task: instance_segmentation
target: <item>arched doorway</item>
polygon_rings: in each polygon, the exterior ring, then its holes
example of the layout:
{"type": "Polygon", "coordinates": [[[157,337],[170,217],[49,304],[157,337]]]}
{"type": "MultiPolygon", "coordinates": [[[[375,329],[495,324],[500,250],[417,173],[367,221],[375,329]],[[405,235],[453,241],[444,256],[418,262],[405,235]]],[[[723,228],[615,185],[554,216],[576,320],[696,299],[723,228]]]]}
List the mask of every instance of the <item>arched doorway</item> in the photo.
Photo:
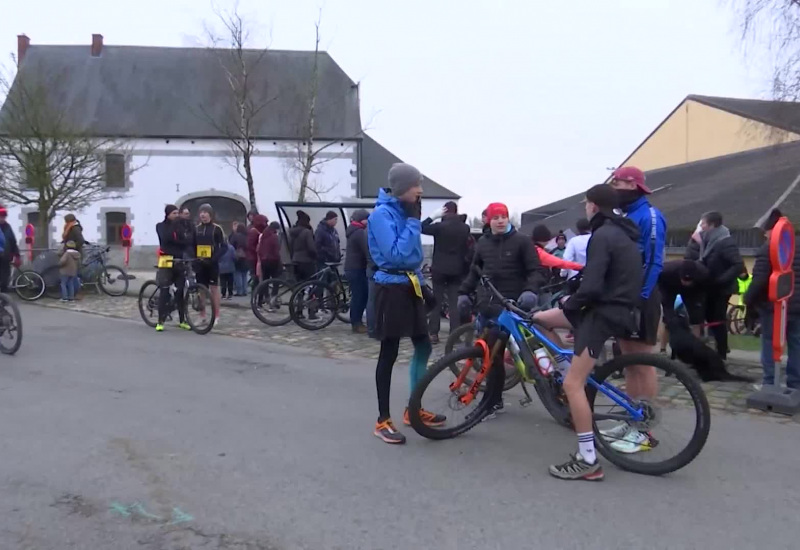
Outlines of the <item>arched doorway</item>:
{"type": "Polygon", "coordinates": [[[198,208],[203,204],[210,204],[214,210],[215,222],[219,225],[223,227],[226,235],[230,234],[233,220],[246,223],[247,208],[241,201],[227,197],[221,196],[210,196],[205,196],[193,197],[182,202],[179,206],[181,209],[188,208],[192,214],[192,220],[197,221],[198,208]]]}

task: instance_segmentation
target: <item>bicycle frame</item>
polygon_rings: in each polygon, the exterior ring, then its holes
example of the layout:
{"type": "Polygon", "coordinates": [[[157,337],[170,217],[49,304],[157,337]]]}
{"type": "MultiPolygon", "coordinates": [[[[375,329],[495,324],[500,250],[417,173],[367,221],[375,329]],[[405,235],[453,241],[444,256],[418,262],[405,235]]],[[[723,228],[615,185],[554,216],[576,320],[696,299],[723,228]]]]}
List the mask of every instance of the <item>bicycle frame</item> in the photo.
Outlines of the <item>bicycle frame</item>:
{"type": "MultiPolygon", "coordinates": [[[[519,346],[528,344],[524,333],[527,332],[545,347],[551,359],[555,364],[555,356],[561,355],[571,361],[574,356],[573,350],[561,347],[550,340],[536,324],[505,308],[498,317],[488,322],[488,326],[495,325],[508,335],[519,346]]],[[[606,383],[600,384],[590,374],[586,383],[605,395],[628,413],[633,421],[643,421],[645,416],[641,408],[636,406],[633,400],[617,387],[606,383]]],[[[475,343],[483,348],[484,354],[484,363],[466,395],[462,396],[462,402],[469,403],[473,398],[491,366],[490,354],[486,342],[482,339],[478,339],[475,343]]],[[[523,380],[535,383],[528,375],[526,366],[515,351],[511,349],[512,356],[523,380]]],[[[462,383],[466,373],[471,367],[471,363],[462,371],[462,375],[453,383],[456,387],[462,383]]],[[[625,419],[615,415],[596,415],[595,419],[625,419]]],[[[556,376],[561,378],[561,373],[556,369],[556,376]]]]}

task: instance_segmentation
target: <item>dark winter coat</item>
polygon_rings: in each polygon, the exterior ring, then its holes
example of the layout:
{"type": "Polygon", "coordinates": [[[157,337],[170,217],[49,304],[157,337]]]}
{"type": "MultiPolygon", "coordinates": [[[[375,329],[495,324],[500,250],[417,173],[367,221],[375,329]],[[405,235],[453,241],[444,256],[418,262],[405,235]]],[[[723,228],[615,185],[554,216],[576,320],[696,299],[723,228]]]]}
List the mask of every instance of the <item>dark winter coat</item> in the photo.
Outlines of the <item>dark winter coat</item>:
{"type": "Polygon", "coordinates": [[[737,277],[747,269],[734,238],[729,236],[720,240],[713,248],[706,257],[700,261],[709,269],[710,279],[707,287],[709,291],[715,291],[724,294],[734,294],[738,290],[737,277]]]}
{"type": "Polygon", "coordinates": [[[642,267],[642,256],[639,247],[639,228],[632,220],[622,217],[609,217],[602,213],[597,213],[591,220],[592,235],[587,246],[587,258],[579,288],[563,306],[565,313],[582,311],[605,306],[620,306],[629,309],[640,305],[643,274],[642,267]]]}
{"type": "Polygon", "coordinates": [[[335,227],[329,226],[324,219],[318,225],[314,236],[317,253],[318,262],[337,263],[341,261],[341,252],[339,234],[335,227]]]}
{"type": "Polygon", "coordinates": [[[253,216],[253,224],[247,229],[246,242],[246,258],[249,264],[254,264],[257,260],[257,250],[259,238],[262,232],[266,229],[268,222],[267,217],[261,214],[253,216]]]}
{"type": "MultiPolygon", "coordinates": [[[[459,289],[460,295],[469,295],[475,292],[478,285],[480,273],[489,277],[493,284],[504,297],[516,300],[524,290],[536,293],[544,283],[538,256],[529,239],[512,228],[510,232],[500,235],[488,235],[481,238],[475,245],[475,253],[472,265],[478,269],[470,269],[469,274],[459,289]]],[[[481,301],[485,300],[485,294],[482,290],[478,295],[481,301]]]]}
{"type": "Polygon", "coordinates": [[[230,244],[234,247],[236,260],[235,259],[236,269],[240,271],[248,269],[247,256],[247,229],[243,224],[237,227],[235,232],[230,235],[229,240],[230,244]]]}
{"type": "Polygon", "coordinates": [[[694,304],[701,303],[704,297],[705,287],[708,281],[709,274],[707,269],[701,262],[697,261],[698,271],[695,275],[693,286],[684,286],[681,280],[681,270],[684,260],[673,260],[665,263],[658,281],[662,304],[663,316],[665,320],[671,319],[675,313],[674,305],[676,299],[680,294],[685,304],[694,304]]]}
{"type": "Polygon", "coordinates": [[[258,257],[261,262],[266,262],[272,264],[280,264],[281,262],[280,240],[277,231],[269,227],[267,227],[262,233],[258,247],[258,257]]]}
{"type": "Polygon", "coordinates": [[[186,236],[182,225],[179,220],[172,221],[164,220],[156,225],[156,230],[159,240],[159,246],[162,254],[178,258],[182,258],[186,245],[186,236]]]}
{"type": "Polygon", "coordinates": [[[82,232],[82,227],[78,221],[67,230],[63,237],[62,243],[65,244],[70,241],[73,241],[75,244],[75,250],[81,253],[85,242],[82,232]]]}
{"type": "MultiPolygon", "coordinates": [[[[769,288],[769,279],[773,270],[769,253],[769,243],[764,243],[757,252],[752,272],[752,281],[744,297],[744,302],[747,307],[752,307],[763,309],[770,306],[768,294],[769,288]]],[[[788,313],[792,315],[800,315],[800,280],[800,239],[797,239],[792,269],[795,277],[795,290],[788,303],[788,313]]]]}
{"type": "Polygon", "coordinates": [[[471,237],[469,227],[466,223],[467,215],[446,214],[439,223],[433,223],[432,219],[428,218],[422,222],[422,234],[434,236],[434,245],[431,270],[433,275],[456,276],[465,275],[469,266],[467,260],[470,252],[469,245],[471,237]]]}
{"type": "Polygon", "coordinates": [[[197,247],[202,246],[211,246],[211,257],[207,258],[199,259],[200,262],[211,263],[217,263],[225,255],[228,250],[228,244],[224,234],[222,227],[215,223],[211,222],[206,224],[202,223],[197,225],[194,240],[195,248],[192,252],[197,256],[197,247]]]}
{"type": "Polygon", "coordinates": [[[346,231],[346,250],[344,266],[344,271],[366,270],[370,260],[366,224],[358,222],[352,222],[346,231]]]}
{"type": "Polygon", "coordinates": [[[20,254],[16,237],[12,228],[9,223],[2,223],[0,227],[5,238],[4,253],[5,257],[10,260],[21,255],[20,254]]]}
{"type": "Polygon", "coordinates": [[[294,225],[289,232],[292,254],[292,263],[316,263],[317,259],[317,251],[312,230],[309,226],[303,225],[294,225]]]}

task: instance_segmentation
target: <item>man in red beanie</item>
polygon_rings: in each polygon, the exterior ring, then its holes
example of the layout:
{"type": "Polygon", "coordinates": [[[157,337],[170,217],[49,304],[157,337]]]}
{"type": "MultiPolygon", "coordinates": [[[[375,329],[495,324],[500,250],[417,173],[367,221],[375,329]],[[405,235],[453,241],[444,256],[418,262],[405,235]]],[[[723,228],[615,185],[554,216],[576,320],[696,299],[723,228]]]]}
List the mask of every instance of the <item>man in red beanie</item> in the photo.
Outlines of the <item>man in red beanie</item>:
{"type": "MultiPolygon", "coordinates": [[[[509,222],[509,210],[503,203],[492,203],[487,207],[486,214],[491,232],[476,243],[473,266],[480,269],[471,269],[467,278],[459,289],[458,312],[462,318],[470,315],[473,306],[470,296],[478,286],[480,272],[491,278],[493,284],[504,297],[517,301],[520,308],[530,310],[537,306],[537,293],[545,281],[538,256],[528,238],[518,232],[509,222]]],[[[490,401],[489,417],[503,411],[502,391],[505,379],[505,372],[502,355],[498,364],[493,366],[489,374],[494,380],[492,394],[484,394],[483,399],[490,401]]],[[[481,288],[478,295],[479,309],[484,310],[488,304],[490,296],[481,288]]]]}

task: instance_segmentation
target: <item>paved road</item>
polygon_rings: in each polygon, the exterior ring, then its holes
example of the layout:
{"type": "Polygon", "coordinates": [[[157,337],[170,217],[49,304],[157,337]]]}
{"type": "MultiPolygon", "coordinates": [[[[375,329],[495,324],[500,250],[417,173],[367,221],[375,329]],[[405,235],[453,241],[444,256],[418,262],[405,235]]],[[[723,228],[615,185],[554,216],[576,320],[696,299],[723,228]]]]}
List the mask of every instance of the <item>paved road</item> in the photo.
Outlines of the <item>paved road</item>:
{"type": "MultiPolygon", "coordinates": [[[[204,337],[172,330],[158,336],[141,323],[31,306],[22,308],[26,332],[22,351],[14,358],[0,356],[0,548],[42,550],[308,549],[635,548],[672,549],[797,548],[797,511],[800,507],[800,426],[747,416],[714,415],[708,448],[689,468],[665,478],[645,478],[607,467],[607,481],[597,484],[560,482],[546,475],[546,465],[574,447],[574,437],[548,420],[541,408],[516,409],[454,441],[433,444],[410,433],[407,447],[385,446],[370,434],[376,414],[371,361],[325,359],[271,344],[213,335],[204,337]]],[[[393,411],[399,419],[406,390],[405,367],[395,378],[393,411]]]]}

